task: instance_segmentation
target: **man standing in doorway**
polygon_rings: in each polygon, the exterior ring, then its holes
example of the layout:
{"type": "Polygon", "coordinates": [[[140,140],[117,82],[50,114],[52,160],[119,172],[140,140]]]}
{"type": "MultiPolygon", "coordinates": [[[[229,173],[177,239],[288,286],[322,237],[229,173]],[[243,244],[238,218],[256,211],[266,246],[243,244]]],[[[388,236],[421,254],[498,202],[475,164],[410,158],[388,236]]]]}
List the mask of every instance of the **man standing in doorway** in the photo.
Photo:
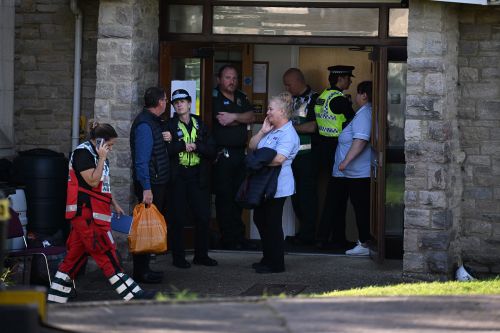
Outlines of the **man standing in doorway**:
{"type": "Polygon", "coordinates": [[[317,126],[314,108],[318,94],[312,90],[307,84],[304,76],[300,69],[296,68],[290,68],[283,74],[283,82],[286,90],[292,94],[293,100],[292,122],[296,131],[299,135],[300,141],[300,146],[299,151],[292,164],[292,168],[296,186],[296,191],[292,198],[292,202],[294,211],[300,222],[299,231],[293,239],[293,243],[297,245],[313,245],[315,237],[317,214],[317,192],[316,183],[317,175],[314,156],[317,140],[317,126]]]}
{"type": "MultiPolygon", "coordinates": [[[[160,212],[165,216],[167,191],[167,184],[169,180],[169,158],[165,140],[172,139],[164,136],[170,136],[170,133],[165,133],[166,125],[160,117],[164,112],[168,103],[165,91],[161,88],[151,87],[146,90],[144,97],[144,110],[138,114],[133,123],[130,133],[130,142],[134,185],[135,193],[139,201],[148,204],[154,203],[160,212]]],[[[163,272],[154,272],[149,268],[150,254],[134,254],[133,259],[134,280],[145,283],[161,283],[163,272]]]]}
{"type": "Polygon", "coordinates": [[[225,65],[219,70],[217,80],[218,85],[213,92],[214,137],[217,145],[218,156],[214,169],[214,181],[216,216],[222,238],[222,248],[231,250],[246,249],[252,246],[245,239],[245,227],[241,218],[242,210],[235,202],[235,197],[238,189],[245,177],[245,167],[244,162],[247,139],[247,125],[254,122],[254,114],[250,103],[244,93],[238,90],[238,74],[236,68],[231,65],[225,65]]]}
{"type": "MultiPolygon", "coordinates": [[[[338,138],[344,127],[353,119],[354,115],[351,102],[343,93],[352,83],[351,79],[354,66],[348,66],[339,65],[328,67],[330,88],[323,91],[316,101],[315,109],[316,119],[318,127],[319,141],[318,149],[319,177],[324,177],[328,180],[332,175],[336,149],[338,144],[338,138]]],[[[345,249],[348,245],[344,234],[332,233],[331,222],[337,212],[333,211],[331,203],[324,202],[320,223],[318,229],[318,248],[323,249],[345,249]],[[330,244],[330,235],[332,236],[330,244]]],[[[330,189],[327,189],[327,197],[330,189]]]]}

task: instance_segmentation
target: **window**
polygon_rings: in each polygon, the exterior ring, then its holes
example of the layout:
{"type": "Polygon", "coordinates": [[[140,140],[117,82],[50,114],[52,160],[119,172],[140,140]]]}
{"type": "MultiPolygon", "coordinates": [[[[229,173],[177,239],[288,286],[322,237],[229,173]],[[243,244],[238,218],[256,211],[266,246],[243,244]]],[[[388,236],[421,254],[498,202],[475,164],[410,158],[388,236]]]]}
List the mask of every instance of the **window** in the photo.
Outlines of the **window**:
{"type": "Polygon", "coordinates": [[[389,37],[408,37],[408,18],[409,10],[406,8],[391,8],[389,12],[389,37]]]}
{"type": "Polygon", "coordinates": [[[203,5],[169,5],[169,26],[168,31],[174,33],[202,33],[203,13],[203,5]]]}
{"type": "Polygon", "coordinates": [[[222,34],[265,35],[312,36],[378,36],[378,30],[379,12],[378,8],[318,8],[296,7],[271,7],[249,6],[214,6],[213,15],[213,34],[222,34]]]}

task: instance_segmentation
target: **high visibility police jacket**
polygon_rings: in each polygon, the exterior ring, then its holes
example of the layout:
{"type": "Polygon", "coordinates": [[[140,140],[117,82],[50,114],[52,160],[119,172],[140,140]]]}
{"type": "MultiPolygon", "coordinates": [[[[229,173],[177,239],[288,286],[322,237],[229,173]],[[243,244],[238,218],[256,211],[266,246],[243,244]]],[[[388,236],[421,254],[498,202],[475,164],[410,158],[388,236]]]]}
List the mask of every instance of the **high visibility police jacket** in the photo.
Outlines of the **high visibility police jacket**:
{"type": "Polygon", "coordinates": [[[347,119],[344,113],[338,113],[337,110],[331,110],[330,103],[333,99],[338,98],[344,98],[344,94],[340,91],[335,89],[325,89],[321,94],[316,101],[315,109],[316,119],[318,127],[318,131],[320,136],[329,137],[338,137],[342,130],[344,122],[346,122],[347,119]]]}
{"type": "MultiPolygon", "coordinates": [[[[192,166],[200,168],[200,188],[208,187],[210,176],[209,164],[215,159],[217,150],[215,142],[209,134],[208,129],[198,116],[194,115],[190,115],[191,118],[192,128],[185,126],[186,132],[189,132],[190,138],[193,133],[195,122],[197,127],[195,138],[196,150],[194,153],[198,156],[200,160],[198,164],[192,166]]],[[[181,163],[182,156],[190,156],[181,154],[186,152],[186,142],[183,138],[184,134],[181,128],[183,125],[177,115],[178,114],[174,114],[173,118],[168,121],[168,129],[172,136],[171,142],[167,142],[167,148],[170,158],[170,166],[171,180],[172,182],[176,180],[179,173],[179,169],[185,167],[181,163]]]]}
{"type": "MultiPolygon", "coordinates": [[[[90,198],[90,203],[94,222],[101,225],[110,226],[111,218],[111,206],[112,198],[110,185],[109,168],[109,164],[107,160],[105,162],[101,179],[98,185],[90,190],[84,188],[79,185],[78,179],[72,165],[73,163],[73,152],[70,159],[69,166],[69,170],[67,190],[66,210],[65,219],[73,219],[81,209],[79,209],[80,202],[78,202],[78,193],[81,192],[88,194],[90,198]]],[[[78,146],[75,150],[81,149],[85,149],[91,153],[94,158],[96,166],[97,166],[99,158],[92,147],[92,145],[88,140],[78,146]]]]}

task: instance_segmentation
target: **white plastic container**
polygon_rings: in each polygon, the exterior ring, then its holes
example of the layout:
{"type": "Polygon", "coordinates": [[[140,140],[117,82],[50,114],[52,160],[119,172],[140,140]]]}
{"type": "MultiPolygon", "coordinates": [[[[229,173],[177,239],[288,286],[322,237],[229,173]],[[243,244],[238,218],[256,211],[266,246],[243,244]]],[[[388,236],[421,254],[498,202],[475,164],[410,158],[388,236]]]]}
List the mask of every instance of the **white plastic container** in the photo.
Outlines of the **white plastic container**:
{"type": "MultiPolygon", "coordinates": [[[[27,219],[27,205],[26,200],[25,193],[23,189],[19,188],[20,189],[16,189],[16,194],[9,195],[10,207],[19,214],[19,218],[21,223],[23,227],[24,235],[26,238],[27,231],[26,229],[28,220],[27,219]]],[[[7,249],[13,250],[20,249],[24,249],[25,245],[24,241],[22,237],[18,237],[11,239],[7,240],[7,249]]]]}

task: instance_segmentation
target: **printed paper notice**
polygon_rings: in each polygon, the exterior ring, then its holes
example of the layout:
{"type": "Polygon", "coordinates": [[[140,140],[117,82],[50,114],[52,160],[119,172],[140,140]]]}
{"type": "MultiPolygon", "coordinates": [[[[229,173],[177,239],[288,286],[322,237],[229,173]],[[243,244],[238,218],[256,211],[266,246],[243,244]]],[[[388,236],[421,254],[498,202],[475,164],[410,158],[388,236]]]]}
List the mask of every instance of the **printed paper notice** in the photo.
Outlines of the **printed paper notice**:
{"type": "Polygon", "coordinates": [[[253,66],[253,75],[254,79],[253,86],[253,93],[266,93],[267,91],[267,67],[268,65],[264,63],[254,63],[253,66]]]}
{"type": "MultiPolygon", "coordinates": [[[[171,83],[171,91],[169,99],[169,101],[172,95],[172,92],[178,89],[183,89],[187,91],[191,97],[192,102],[191,107],[191,113],[193,114],[197,114],[197,109],[198,97],[196,93],[196,81],[194,80],[173,80],[171,83]]],[[[175,111],[172,105],[170,114],[171,118],[175,112],[175,111]]]]}

